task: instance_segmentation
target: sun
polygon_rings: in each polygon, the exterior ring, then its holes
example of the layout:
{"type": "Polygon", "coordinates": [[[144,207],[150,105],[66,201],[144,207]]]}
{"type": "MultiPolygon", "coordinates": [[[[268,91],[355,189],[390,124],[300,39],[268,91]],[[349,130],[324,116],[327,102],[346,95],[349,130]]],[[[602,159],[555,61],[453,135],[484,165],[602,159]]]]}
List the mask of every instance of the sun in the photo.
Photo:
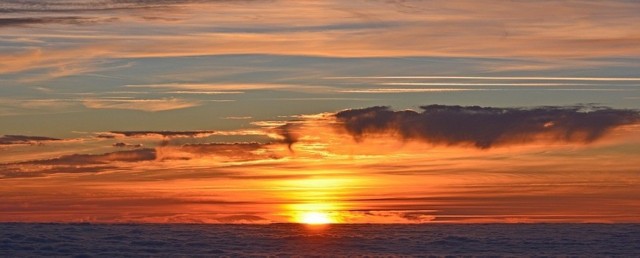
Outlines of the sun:
{"type": "Polygon", "coordinates": [[[331,218],[327,213],[314,211],[312,212],[306,212],[302,214],[301,213],[300,222],[304,224],[315,225],[321,225],[334,223],[333,222],[331,218]]]}

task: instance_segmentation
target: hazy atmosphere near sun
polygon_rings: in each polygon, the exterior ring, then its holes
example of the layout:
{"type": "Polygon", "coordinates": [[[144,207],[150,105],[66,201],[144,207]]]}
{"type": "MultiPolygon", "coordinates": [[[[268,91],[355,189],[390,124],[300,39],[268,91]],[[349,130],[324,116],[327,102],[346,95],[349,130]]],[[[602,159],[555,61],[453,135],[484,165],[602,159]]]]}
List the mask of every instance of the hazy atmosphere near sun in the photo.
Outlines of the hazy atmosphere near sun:
{"type": "Polygon", "coordinates": [[[261,0],[52,0],[48,1],[6,0],[0,4],[0,222],[282,223],[293,222],[312,224],[341,223],[640,222],[640,1],[525,1],[261,0]]]}

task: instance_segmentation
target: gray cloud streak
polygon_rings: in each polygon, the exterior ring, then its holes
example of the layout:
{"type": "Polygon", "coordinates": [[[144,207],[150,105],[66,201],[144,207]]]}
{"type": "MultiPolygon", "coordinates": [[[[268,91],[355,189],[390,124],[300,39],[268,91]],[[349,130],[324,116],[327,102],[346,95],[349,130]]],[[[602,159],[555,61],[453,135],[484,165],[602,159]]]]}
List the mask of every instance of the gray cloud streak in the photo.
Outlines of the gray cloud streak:
{"type": "Polygon", "coordinates": [[[66,24],[81,25],[115,21],[118,19],[116,18],[97,18],[89,17],[69,16],[64,17],[42,17],[8,18],[0,18],[0,28],[4,27],[19,26],[31,25],[46,24],[66,24]]]}
{"type": "Polygon", "coordinates": [[[56,141],[60,141],[61,139],[47,137],[37,136],[14,135],[3,135],[5,136],[0,136],[0,145],[4,145],[27,144],[40,144],[45,142],[56,141]]]}

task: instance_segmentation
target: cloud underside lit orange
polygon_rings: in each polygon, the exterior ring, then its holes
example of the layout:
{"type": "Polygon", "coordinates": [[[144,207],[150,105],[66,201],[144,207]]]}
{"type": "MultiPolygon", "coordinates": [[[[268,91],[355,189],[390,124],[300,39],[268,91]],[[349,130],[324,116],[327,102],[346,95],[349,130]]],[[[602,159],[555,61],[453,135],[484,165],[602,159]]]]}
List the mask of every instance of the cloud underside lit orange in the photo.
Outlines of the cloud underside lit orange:
{"type": "Polygon", "coordinates": [[[209,142],[209,138],[224,133],[215,131],[122,131],[97,133],[87,138],[68,140],[43,137],[9,136],[0,139],[3,155],[0,168],[1,179],[0,221],[50,221],[220,223],[260,223],[283,222],[322,223],[571,222],[638,222],[640,212],[636,154],[640,150],[637,111],[610,109],[583,110],[579,108],[508,109],[446,106],[430,106],[421,112],[395,111],[381,107],[307,116],[294,121],[262,123],[262,128],[244,132],[250,135],[261,133],[272,140],[266,142],[209,142]],[[471,126],[502,132],[503,137],[491,138],[495,144],[478,144],[484,135],[472,134],[479,129],[471,126]],[[522,133],[555,135],[570,128],[580,133],[574,137],[523,137],[522,133]],[[489,124],[469,124],[454,131],[445,124],[473,120],[477,115],[489,124]],[[432,127],[416,126],[424,121],[441,124],[448,135],[432,127]],[[457,135],[467,135],[466,141],[442,143],[442,139],[459,139],[457,135]],[[411,132],[420,136],[408,137],[398,128],[412,127],[411,132]],[[429,112],[445,112],[450,120],[441,120],[429,112]],[[500,123],[502,114],[522,124],[500,123]],[[434,142],[429,134],[437,134],[440,140],[434,142]],[[521,135],[518,141],[508,140],[514,135],[521,135]]]}

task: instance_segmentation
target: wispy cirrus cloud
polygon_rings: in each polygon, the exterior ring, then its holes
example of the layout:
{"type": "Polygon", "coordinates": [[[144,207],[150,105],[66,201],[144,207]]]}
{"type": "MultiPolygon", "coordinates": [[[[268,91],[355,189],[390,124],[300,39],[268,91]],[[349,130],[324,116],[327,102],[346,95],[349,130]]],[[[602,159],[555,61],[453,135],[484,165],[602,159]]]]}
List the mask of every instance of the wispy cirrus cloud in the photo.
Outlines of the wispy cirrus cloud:
{"type": "Polygon", "coordinates": [[[121,109],[145,111],[150,112],[154,112],[171,110],[188,108],[201,105],[201,102],[196,100],[189,100],[173,98],[167,99],[86,99],[81,102],[85,107],[93,109],[121,109]]]}
{"type": "MultiPolygon", "coordinates": [[[[111,23],[95,23],[90,30],[101,33],[76,33],[71,29],[61,33],[51,32],[45,28],[25,31],[15,27],[4,34],[14,40],[27,38],[44,42],[64,38],[64,44],[32,44],[0,56],[4,60],[12,60],[0,66],[0,73],[12,73],[42,69],[55,69],[63,65],[70,67],[82,67],[97,59],[119,59],[161,57],[186,57],[231,54],[254,54],[349,57],[370,57],[375,56],[398,57],[416,56],[467,57],[503,57],[524,60],[537,60],[544,65],[563,62],[562,67],[588,66],[593,67],[617,65],[614,59],[598,62],[578,60],[582,58],[596,58],[637,57],[640,52],[637,42],[639,36],[631,25],[638,23],[637,13],[640,5],[627,1],[556,3],[540,1],[501,4],[463,0],[444,3],[413,2],[401,7],[395,2],[373,1],[346,4],[341,1],[331,1],[321,4],[305,1],[105,1],[42,3],[28,1],[4,2],[0,12],[11,17],[4,17],[7,24],[43,22],[84,22],[76,13],[88,12],[100,19],[117,18],[111,23]],[[23,12],[58,15],[52,18],[35,16],[24,18],[23,12]],[[529,10],[529,14],[513,17],[523,9],[529,10]],[[121,25],[122,31],[114,30],[112,24],[121,25]]],[[[88,73],[80,69],[64,75],[88,73]]],[[[514,64],[510,67],[527,66],[526,64],[514,64]]]]}
{"type": "Polygon", "coordinates": [[[169,93],[196,94],[238,94],[245,93],[245,91],[264,90],[282,90],[306,92],[319,92],[333,89],[332,87],[324,86],[301,85],[285,84],[253,83],[255,84],[239,83],[165,83],[163,84],[153,84],[125,85],[125,87],[132,88],[137,88],[158,89],[163,90],[169,93]]]}

